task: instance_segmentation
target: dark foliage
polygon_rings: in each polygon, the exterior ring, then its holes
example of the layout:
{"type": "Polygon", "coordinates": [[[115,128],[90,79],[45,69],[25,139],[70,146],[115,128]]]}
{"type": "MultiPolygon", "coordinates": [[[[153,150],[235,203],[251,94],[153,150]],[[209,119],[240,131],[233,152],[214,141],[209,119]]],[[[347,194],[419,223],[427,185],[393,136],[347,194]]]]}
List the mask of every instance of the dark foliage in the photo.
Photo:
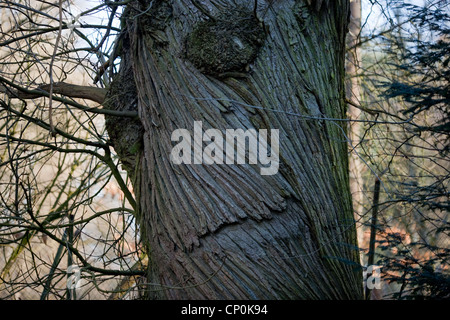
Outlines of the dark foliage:
{"type": "MultiPolygon", "coordinates": [[[[403,4],[400,9],[410,21],[410,29],[398,36],[387,38],[391,64],[395,74],[402,74],[403,76],[382,82],[386,99],[400,99],[406,108],[400,112],[411,119],[410,125],[407,129],[411,135],[415,135],[433,137],[434,145],[430,145],[443,160],[448,157],[450,143],[450,67],[450,17],[445,8],[433,7],[421,7],[403,4]],[[425,123],[422,119],[429,119],[425,123]]],[[[379,241],[378,249],[381,249],[378,264],[383,266],[384,279],[391,283],[397,283],[401,289],[391,297],[398,299],[420,299],[433,300],[450,299],[450,276],[448,268],[450,255],[449,245],[449,222],[443,217],[448,216],[450,206],[449,187],[449,176],[447,167],[446,174],[438,176],[430,183],[411,183],[404,194],[398,196],[401,203],[413,204],[416,209],[421,212],[421,218],[415,223],[426,223],[428,231],[408,240],[404,236],[394,232],[386,225],[379,224],[379,229],[383,231],[383,240],[379,241]]]]}

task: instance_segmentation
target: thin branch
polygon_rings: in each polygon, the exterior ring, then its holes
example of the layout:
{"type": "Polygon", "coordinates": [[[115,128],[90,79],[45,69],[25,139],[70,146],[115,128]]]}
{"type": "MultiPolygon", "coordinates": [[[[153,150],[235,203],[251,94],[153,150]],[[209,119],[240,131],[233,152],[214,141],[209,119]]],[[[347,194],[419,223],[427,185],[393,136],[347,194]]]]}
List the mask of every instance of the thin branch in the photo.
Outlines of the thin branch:
{"type": "Polygon", "coordinates": [[[52,114],[53,108],[52,102],[53,102],[52,98],[53,94],[53,67],[59,44],[61,38],[62,30],[62,0],[59,0],[59,27],[57,37],[55,42],[53,54],[52,54],[50,63],[49,68],[50,88],[49,89],[49,118],[50,132],[53,137],[57,136],[56,135],[54,126],[53,122],[53,118],[52,114]]]}
{"type": "MultiPolygon", "coordinates": [[[[15,91],[10,90],[4,86],[0,85],[0,92],[4,92],[13,98],[26,99],[33,99],[39,97],[49,97],[49,93],[40,89],[34,90],[26,89],[0,76],[0,81],[17,90],[15,91]]],[[[119,111],[107,109],[101,109],[93,107],[88,107],[70,100],[54,96],[53,95],[53,100],[61,102],[81,110],[98,114],[103,114],[112,116],[137,118],[139,113],[132,111],[119,111]]],[[[71,85],[73,90],[68,90],[69,86],[64,92],[71,98],[77,98],[80,92],[87,91],[89,92],[84,98],[95,101],[94,99],[101,99],[102,93],[103,91],[106,96],[106,89],[99,88],[95,88],[96,94],[97,95],[91,96],[93,89],[86,89],[93,87],[71,85]]]]}
{"type": "MultiPolygon", "coordinates": [[[[43,84],[38,86],[33,92],[17,91],[12,94],[19,99],[34,99],[40,97],[47,96],[44,94],[48,92],[49,96],[51,96],[50,89],[54,89],[52,93],[59,94],[72,98],[78,98],[90,100],[101,104],[104,102],[107,90],[107,89],[95,87],[78,85],[71,84],[63,82],[57,82],[52,84],[43,84]]],[[[4,87],[3,90],[0,86],[0,90],[5,91],[4,87]]]]}

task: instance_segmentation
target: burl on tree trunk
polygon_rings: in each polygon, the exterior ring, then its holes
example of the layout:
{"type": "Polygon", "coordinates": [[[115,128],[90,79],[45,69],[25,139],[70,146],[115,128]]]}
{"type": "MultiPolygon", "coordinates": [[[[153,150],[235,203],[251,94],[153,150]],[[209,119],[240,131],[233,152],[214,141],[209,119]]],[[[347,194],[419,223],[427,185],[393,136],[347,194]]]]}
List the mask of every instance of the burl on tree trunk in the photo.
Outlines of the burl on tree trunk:
{"type": "Polygon", "coordinates": [[[242,1],[198,0],[154,1],[134,1],[128,5],[122,17],[123,30],[120,40],[121,67],[107,98],[109,109],[138,110],[140,122],[108,117],[107,124],[115,148],[133,179],[143,240],[148,246],[150,261],[148,290],[150,298],[186,299],[362,299],[362,271],[354,266],[359,264],[349,187],[346,123],[331,120],[345,118],[344,53],[349,4],[344,0],[331,1],[255,0],[242,1]],[[279,172],[274,175],[260,175],[260,165],[246,164],[174,164],[169,158],[175,143],[170,140],[173,131],[182,128],[193,132],[194,121],[202,121],[203,129],[257,129],[279,129],[280,149],[279,172]]]}

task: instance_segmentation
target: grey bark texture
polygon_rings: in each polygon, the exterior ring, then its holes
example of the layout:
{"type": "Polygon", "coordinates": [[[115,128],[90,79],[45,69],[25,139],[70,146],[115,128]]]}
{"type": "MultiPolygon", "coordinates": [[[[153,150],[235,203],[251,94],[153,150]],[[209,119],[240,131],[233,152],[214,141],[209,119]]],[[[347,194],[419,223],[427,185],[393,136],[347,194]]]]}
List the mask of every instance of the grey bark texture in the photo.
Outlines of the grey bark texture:
{"type": "MultiPolygon", "coordinates": [[[[128,79],[124,74],[131,71],[142,132],[138,150],[131,150],[132,160],[126,159],[126,151],[121,155],[132,177],[138,204],[138,216],[144,242],[148,245],[150,263],[148,291],[150,298],[177,299],[359,299],[363,297],[361,273],[358,267],[358,255],[349,186],[346,123],[328,121],[320,118],[345,118],[344,54],[349,2],[342,0],[327,2],[281,0],[277,1],[242,1],[208,1],[174,0],[170,1],[137,1],[129,4],[123,16],[123,40],[121,74],[115,80],[128,79]],[[280,170],[276,175],[261,176],[258,165],[175,165],[169,160],[172,147],[171,134],[175,129],[184,128],[192,132],[194,121],[203,121],[203,129],[280,129],[280,170]]],[[[113,108],[128,108],[131,98],[116,93],[113,108]]],[[[116,136],[116,143],[126,140],[116,136]]]]}

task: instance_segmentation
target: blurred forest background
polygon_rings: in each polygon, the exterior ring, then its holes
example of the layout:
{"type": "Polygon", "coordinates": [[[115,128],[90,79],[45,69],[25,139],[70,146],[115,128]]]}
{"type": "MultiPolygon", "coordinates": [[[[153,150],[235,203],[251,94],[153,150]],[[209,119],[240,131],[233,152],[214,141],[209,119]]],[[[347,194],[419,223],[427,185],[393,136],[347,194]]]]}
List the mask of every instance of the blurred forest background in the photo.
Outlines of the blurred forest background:
{"type": "MultiPolygon", "coordinates": [[[[75,0],[43,1],[25,0],[9,1],[1,0],[0,8],[0,299],[139,299],[142,295],[148,261],[139,238],[139,228],[134,219],[134,200],[127,174],[122,168],[108,139],[103,112],[96,103],[82,98],[66,99],[58,97],[60,82],[103,88],[107,87],[120,62],[114,55],[116,37],[120,31],[120,14],[127,1],[95,1],[75,0]],[[54,83],[46,97],[39,90],[39,84],[54,83]],[[75,287],[66,284],[79,278],[75,287]]],[[[347,101],[349,108],[349,148],[351,183],[362,270],[372,265],[378,266],[381,287],[366,291],[367,299],[450,299],[449,249],[450,104],[450,2],[442,0],[411,1],[353,0],[346,61],[347,75],[347,101]]]]}

